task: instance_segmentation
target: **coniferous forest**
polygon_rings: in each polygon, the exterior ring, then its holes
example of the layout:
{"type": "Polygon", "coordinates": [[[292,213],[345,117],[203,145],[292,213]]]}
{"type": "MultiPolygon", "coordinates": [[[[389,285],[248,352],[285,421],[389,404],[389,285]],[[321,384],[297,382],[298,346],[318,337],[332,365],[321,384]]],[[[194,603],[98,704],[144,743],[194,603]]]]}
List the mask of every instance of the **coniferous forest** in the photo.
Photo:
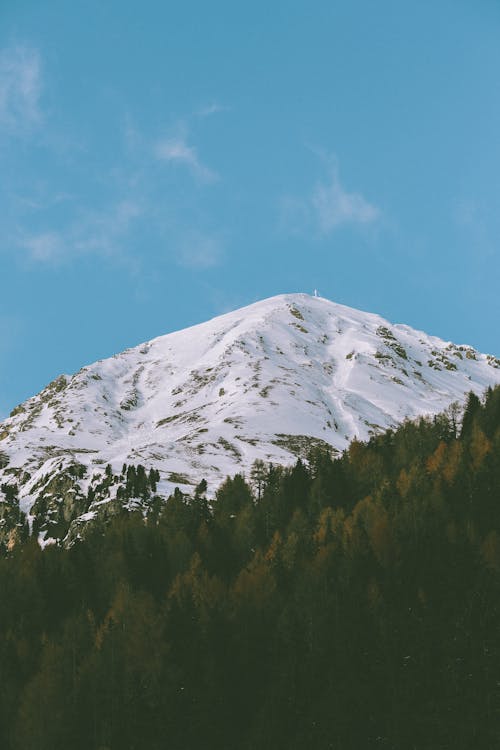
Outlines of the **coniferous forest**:
{"type": "Polygon", "coordinates": [[[462,420],[452,412],[399,427],[362,444],[355,442],[336,460],[320,450],[288,469],[256,463],[249,478],[228,478],[209,502],[203,478],[189,498],[177,490],[167,503],[153,501],[148,515],[124,511],[67,549],[53,545],[42,551],[32,535],[0,558],[0,747],[4,750],[243,750],[362,749],[421,750],[491,748],[500,747],[500,389],[489,390],[482,401],[471,393],[462,420]]]}

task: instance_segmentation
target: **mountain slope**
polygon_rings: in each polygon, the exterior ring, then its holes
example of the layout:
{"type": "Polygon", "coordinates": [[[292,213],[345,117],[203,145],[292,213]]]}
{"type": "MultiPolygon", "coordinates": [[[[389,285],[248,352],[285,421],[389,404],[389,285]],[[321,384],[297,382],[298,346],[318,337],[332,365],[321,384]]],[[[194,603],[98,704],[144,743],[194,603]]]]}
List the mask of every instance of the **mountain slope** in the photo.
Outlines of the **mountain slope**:
{"type": "Polygon", "coordinates": [[[326,444],[341,452],[352,438],[367,439],[372,434],[419,415],[437,413],[472,390],[481,393],[487,386],[500,383],[500,360],[465,346],[457,346],[402,325],[393,325],[378,316],[302,294],[276,296],[193,327],[161,337],[80,370],[72,377],[62,376],[16,409],[0,426],[0,485],[16,482],[20,510],[33,515],[47,513],[47,506],[63,503],[68,524],[84,511],[88,520],[96,510],[86,501],[93,479],[109,463],[117,473],[124,463],[156,467],[160,472],[160,494],[167,494],[177,485],[185,489],[205,476],[212,492],[226,475],[248,470],[256,458],[287,465],[317,442],[326,444]],[[66,487],[67,468],[73,466],[74,482],[66,487]],[[81,499],[79,503],[68,502],[68,491],[81,499]]]}

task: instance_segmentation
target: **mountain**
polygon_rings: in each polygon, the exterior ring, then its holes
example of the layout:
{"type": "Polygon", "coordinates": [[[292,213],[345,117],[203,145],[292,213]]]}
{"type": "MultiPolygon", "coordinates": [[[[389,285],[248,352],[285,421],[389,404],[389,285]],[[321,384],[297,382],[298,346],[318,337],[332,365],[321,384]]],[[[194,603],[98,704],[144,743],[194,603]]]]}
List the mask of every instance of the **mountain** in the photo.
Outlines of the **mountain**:
{"type": "MultiPolygon", "coordinates": [[[[42,540],[76,537],[85,523],[115,511],[125,503],[117,489],[125,479],[124,464],[157,469],[160,475],[151,478],[151,488],[165,498],[177,486],[188,492],[204,477],[212,494],[226,475],[248,471],[255,460],[289,465],[316,445],[326,446],[333,452],[341,452],[353,438],[364,440],[409,418],[436,414],[473,390],[480,395],[488,386],[500,383],[500,360],[463,345],[458,346],[400,324],[394,325],[379,316],[300,293],[273,297],[184,330],[166,335],[85,367],[73,376],[60,376],[37,395],[15,408],[9,418],[0,423],[0,527],[8,544],[13,544],[27,517],[42,540]]],[[[140,505],[141,498],[126,497],[128,506],[140,505]]]]}

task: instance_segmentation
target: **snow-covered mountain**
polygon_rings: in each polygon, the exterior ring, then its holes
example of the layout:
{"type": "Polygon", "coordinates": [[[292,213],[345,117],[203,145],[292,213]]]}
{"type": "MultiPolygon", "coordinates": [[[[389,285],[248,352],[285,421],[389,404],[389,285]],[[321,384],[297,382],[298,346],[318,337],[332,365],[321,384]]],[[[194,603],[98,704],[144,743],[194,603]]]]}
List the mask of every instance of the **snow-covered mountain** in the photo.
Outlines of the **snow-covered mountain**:
{"type": "Polygon", "coordinates": [[[124,463],[157,468],[161,474],[159,493],[166,496],[176,485],[187,491],[204,477],[213,492],[226,475],[248,470],[255,459],[288,465],[315,444],[327,444],[334,451],[342,451],[354,437],[363,440],[408,418],[437,413],[455,401],[462,402],[468,390],[482,393],[487,386],[500,383],[500,360],[480,353],[469,346],[457,346],[403,325],[392,325],[381,317],[300,293],[270,298],[187,329],[160,337],[84,368],[72,376],[61,376],[15,410],[0,425],[0,484],[10,485],[10,503],[0,503],[0,524],[6,521],[15,502],[25,514],[52,519],[53,532],[44,522],[38,524],[45,535],[65,535],[69,525],[92,519],[106,499],[93,500],[91,490],[109,463],[118,475],[124,463]]]}

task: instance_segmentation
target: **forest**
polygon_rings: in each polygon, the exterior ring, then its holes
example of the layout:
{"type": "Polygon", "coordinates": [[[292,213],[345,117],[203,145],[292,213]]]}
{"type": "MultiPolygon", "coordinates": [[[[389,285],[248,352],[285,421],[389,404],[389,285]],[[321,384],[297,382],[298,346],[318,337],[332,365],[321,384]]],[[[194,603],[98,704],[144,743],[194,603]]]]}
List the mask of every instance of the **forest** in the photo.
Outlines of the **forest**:
{"type": "MultiPolygon", "coordinates": [[[[68,548],[56,545],[40,548],[33,534],[0,557],[0,747],[4,750],[293,750],[312,749],[457,750],[500,747],[500,390],[490,388],[482,399],[470,393],[463,415],[454,411],[408,423],[363,443],[355,442],[338,458],[316,449],[289,469],[255,462],[249,477],[228,477],[210,500],[202,477],[190,497],[177,490],[166,502],[154,497],[147,514],[124,511],[68,548]]],[[[139,479],[156,487],[156,470],[124,467],[133,493],[139,479]]]]}

